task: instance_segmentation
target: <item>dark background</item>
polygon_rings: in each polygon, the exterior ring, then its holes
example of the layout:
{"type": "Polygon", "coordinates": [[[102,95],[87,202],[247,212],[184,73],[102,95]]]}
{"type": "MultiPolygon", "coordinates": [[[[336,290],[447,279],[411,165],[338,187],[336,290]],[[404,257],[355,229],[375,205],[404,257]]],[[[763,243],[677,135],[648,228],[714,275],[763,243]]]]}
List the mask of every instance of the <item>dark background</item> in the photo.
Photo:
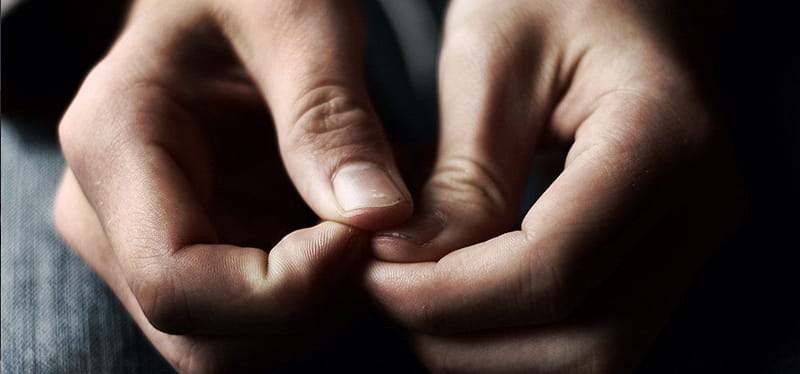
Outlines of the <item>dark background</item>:
{"type": "MultiPolygon", "coordinates": [[[[781,5],[777,2],[750,2],[740,1],[716,15],[721,25],[706,35],[704,48],[713,56],[709,78],[721,93],[722,117],[733,135],[738,163],[747,183],[749,207],[741,227],[725,247],[719,250],[699,274],[694,285],[666,327],[640,369],[644,373],[706,373],[729,372],[764,373],[800,373],[800,308],[796,302],[800,293],[800,247],[797,242],[800,163],[800,28],[791,4],[781,5]]],[[[4,118],[25,119],[16,123],[43,124],[15,129],[29,142],[56,144],[55,126],[88,69],[106,52],[122,21],[123,8],[117,1],[92,1],[92,6],[76,6],[76,2],[32,0],[13,10],[2,21],[2,108],[4,118]]],[[[397,91],[411,96],[407,85],[397,91]]],[[[386,60],[399,61],[388,50],[386,60]]],[[[442,4],[432,4],[440,16],[442,4]]]]}

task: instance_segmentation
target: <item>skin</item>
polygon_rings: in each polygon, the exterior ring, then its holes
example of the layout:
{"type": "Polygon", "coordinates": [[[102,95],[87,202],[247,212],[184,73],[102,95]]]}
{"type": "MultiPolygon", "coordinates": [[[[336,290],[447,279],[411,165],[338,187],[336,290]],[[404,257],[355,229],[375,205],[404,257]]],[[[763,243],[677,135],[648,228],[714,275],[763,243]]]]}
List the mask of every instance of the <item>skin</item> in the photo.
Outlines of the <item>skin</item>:
{"type": "Polygon", "coordinates": [[[453,0],[447,14],[439,76],[441,134],[433,172],[414,208],[366,94],[361,69],[363,35],[357,6],[349,1],[242,2],[141,0],[135,3],[125,29],[110,52],[89,75],[60,124],[60,135],[68,167],[54,207],[57,227],[68,244],[106,281],[157,349],[181,372],[216,372],[279,365],[281,359],[304,350],[349,314],[341,300],[363,286],[389,317],[407,329],[419,357],[433,372],[616,372],[632,368],[671,310],[694,272],[735,223],[738,181],[730,168],[722,135],[689,61],[682,56],[665,3],[624,1],[525,1],[453,0]],[[564,167],[515,230],[524,180],[535,153],[554,149],[566,149],[564,167]],[[344,209],[340,193],[346,187],[349,200],[367,196],[387,197],[353,183],[336,184],[337,172],[354,163],[375,165],[395,182],[397,197],[353,210],[344,209]],[[303,230],[314,220],[305,207],[327,222],[303,230]]]}
{"type": "Polygon", "coordinates": [[[355,227],[374,229],[400,223],[412,213],[410,197],[387,205],[344,212],[333,197],[332,178],[339,166],[352,162],[371,162],[396,173],[393,159],[365,92],[360,73],[361,37],[355,8],[314,2],[236,2],[236,8],[225,1],[136,1],[123,32],[107,56],[90,72],[60,124],[59,133],[68,168],[55,205],[56,226],[67,243],[107,282],[158,350],[180,372],[214,372],[275,365],[277,361],[308,348],[329,326],[347,320],[346,300],[358,290],[350,281],[369,253],[367,233],[355,227]],[[313,227],[319,216],[329,220],[313,227]]]}
{"type": "Polygon", "coordinates": [[[602,1],[455,1],[448,10],[439,68],[441,136],[435,169],[417,204],[420,212],[408,223],[375,235],[372,246],[379,260],[371,263],[364,280],[385,311],[410,330],[419,357],[435,372],[615,373],[632,369],[667,317],[697,268],[734,225],[741,200],[737,174],[731,170],[723,132],[714,121],[708,99],[683,51],[671,36],[676,35],[666,2],[602,1]],[[514,231],[525,175],[536,151],[566,149],[564,166],[514,231]],[[438,220],[437,231],[429,228],[438,220]]]}

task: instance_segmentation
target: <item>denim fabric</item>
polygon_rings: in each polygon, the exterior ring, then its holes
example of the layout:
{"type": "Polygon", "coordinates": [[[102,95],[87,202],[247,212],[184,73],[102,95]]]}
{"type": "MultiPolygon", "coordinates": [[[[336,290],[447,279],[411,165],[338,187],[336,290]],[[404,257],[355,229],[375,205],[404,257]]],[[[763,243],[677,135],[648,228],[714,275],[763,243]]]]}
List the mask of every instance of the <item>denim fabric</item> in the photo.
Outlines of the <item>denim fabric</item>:
{"type": "Polygon", "coordinates": [[[2,126],[2,239],[2,373],[147,373],[170,372],[168,366],[152,349],[110,292],[88,268],[60,242],[53,228],[51,216],[52,200],[64,163],[56,144],[51,141],[27,141],[17,130],[33,125],[21,123],[12,124],[3,118],[2,126]]]}

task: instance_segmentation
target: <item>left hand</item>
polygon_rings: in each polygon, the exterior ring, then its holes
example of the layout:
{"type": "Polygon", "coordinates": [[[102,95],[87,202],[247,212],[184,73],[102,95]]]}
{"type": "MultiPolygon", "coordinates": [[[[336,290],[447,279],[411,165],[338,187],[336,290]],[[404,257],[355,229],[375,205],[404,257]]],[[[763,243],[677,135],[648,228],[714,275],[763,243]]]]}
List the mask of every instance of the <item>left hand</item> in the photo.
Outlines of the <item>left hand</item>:
{"type": "Polygon", "coordinates": [[[724,134],[715,123],[704,92],[682,50],[666,2],[612,1],[524,1],[454,0],[448,12],[440,64],[441,130],[438,157],[415,220],[377,235],[372,242],[379,260],[371,264],[365,280],[372,293],[392,317],[415,332],[414,344],[424,362],[435,371],[477,372],[496,371],[545,372],[614,372],[631,368],[652,340],[696,270],[734,223],[737,183],[724,150],[724,134]],[[513,231],[527,170],[536,150],[555,145],[570,147],[563,170],[528,212],[520,230],[513,231]]]}
{"type": "Polygon", "coordinates": [[[361,27],[356,3],[307,1],[275,2],[207,0],[136,0],[117,42],[87,77],[60,124],[60,139],[68,166],[55,203],[55,224],[61,236],[112,290],[154,346],[180,373],[232,372],[281,367],[295,354],[304,356],[337,325],[347,322],[361,293],[352,281],[367,254],[368,234],[349,225],[373,229],[403,221],[412,211],[411,201],[389,180],[395,172],[393,159],[361,80],[361,27]],[[328,222],[302,229],[318,220],[311,210],[328,222]]]}

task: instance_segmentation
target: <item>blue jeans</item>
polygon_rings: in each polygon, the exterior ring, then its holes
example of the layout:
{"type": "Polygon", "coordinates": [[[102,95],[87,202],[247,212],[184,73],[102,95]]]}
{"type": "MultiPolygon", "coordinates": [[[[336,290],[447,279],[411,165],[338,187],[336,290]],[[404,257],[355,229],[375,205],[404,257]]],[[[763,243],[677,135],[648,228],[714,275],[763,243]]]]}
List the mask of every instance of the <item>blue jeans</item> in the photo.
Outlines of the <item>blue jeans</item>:
{"type": "Polygon", "coordinates": [[[2,123],[2,282],[2,372],[7,373],[110,373],[171,372],[168,365],[154,352],[107,287],[74,255],[62,244],[53,229],[51,214],[52,201],[64,164],[57,145],[51,142],[29,142],[17,129],[31,124],[11,123],[4,119],[2,123]]]}

